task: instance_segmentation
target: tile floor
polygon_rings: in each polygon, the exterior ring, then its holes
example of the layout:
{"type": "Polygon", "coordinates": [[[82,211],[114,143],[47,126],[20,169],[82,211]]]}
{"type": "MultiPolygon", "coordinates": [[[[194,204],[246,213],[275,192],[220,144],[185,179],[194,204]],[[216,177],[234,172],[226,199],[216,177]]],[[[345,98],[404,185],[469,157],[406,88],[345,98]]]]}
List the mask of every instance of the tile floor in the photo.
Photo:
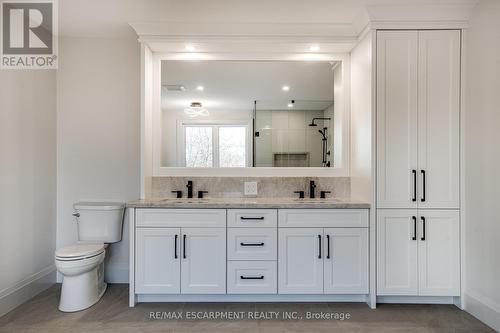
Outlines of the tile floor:
{"type": "Polygon", "coordinates": [[[209,303],[142,303],[133,308],[128,308],[128,285],[110,285],[105,295],[99,303],[88,309],[77,313],[60,313],[57,308],[60,285],[55,285],[28,302],[0,318],[0,332],[22,333],[27,332],[45,333],[113,332],[123,333],[134,332],[222,332],[237,332],[241,333],[252,332],[309,332],[313,333],[330,332],[495,332],[472,316],[451,305],[379,305],[376,310],[371,310],[364,304],[342,303],[209,303]],[[247,312],[264,311],[296,311],[303,316],[307,311],[350,314],[351,318],[347,320],[252,320],[248,319],[234,320],[200,320],[150,319],[150,312],[202,311],[226,311],[247,312]]]}

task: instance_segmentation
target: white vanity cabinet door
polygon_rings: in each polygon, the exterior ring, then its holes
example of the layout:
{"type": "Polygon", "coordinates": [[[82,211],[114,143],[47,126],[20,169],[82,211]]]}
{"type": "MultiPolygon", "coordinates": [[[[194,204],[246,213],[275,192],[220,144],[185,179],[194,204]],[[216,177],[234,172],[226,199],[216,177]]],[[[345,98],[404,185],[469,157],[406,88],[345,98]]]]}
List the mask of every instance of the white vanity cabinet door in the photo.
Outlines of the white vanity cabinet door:
{"type": "Polygon", "coordinates": [[[418,204],[419,208],[459,208],[459,120],[460,98],[460,30],[441,30],[439,31],[419,31],[418,80],[419,89],[418,102],[418,146],[419,192],[418,204]],[[425,194],[423,190],[424,175],[421,171],[425,171],[425,194]]]}
{"type": "Polygon", "coordinates": [[[181,294],[222,294],[226,293],[226,228],[182,228],[181,251],[181,273],[182,277],[181,284],[181,294]]]}
{"type": "Polygon", "coordinates": [[[324,294],[368,294],[368,228],[324,228],[325,243],[324,248],[324,294]]]}
{"type": "Polygon", "coordinates": [[[178,294],[180,291],[180,228],[136,228],[136,264],[135,289],[137,293],[148,294],[178,294]]]}
{"type": "Polygon", "coordinates": [[[377,35],[377,204],[378,208],[417,208],[415,187],[417,172],[417,62],[418,31],[379,31],[377,35]]]}
{"type": "Polygon", "coordinates": [[[456,210],[421,210],[419,214],[418,260],[419,262],[419,295],[424,296],[460,296],[460,290],[459,229],[459,212],[456,210]],[[423,223],[425,223],[425,238],[424,236],[423,223]]]}
{"type": "Polygon", "coordinates": [[[417,273],[417,245],[418,233],[415,229],[417,225],[417,210],[391,210],[387,209],[383,210],[378,209],[377,215],[377,295],[417,295],[418,290],[417,273]]]}
{"type": "Polygon", "coordinates": [[[278,238],[278,294],[323,294],[323,257],[324,253],[323,246],[323,228],[280,228],[278,238]]]}

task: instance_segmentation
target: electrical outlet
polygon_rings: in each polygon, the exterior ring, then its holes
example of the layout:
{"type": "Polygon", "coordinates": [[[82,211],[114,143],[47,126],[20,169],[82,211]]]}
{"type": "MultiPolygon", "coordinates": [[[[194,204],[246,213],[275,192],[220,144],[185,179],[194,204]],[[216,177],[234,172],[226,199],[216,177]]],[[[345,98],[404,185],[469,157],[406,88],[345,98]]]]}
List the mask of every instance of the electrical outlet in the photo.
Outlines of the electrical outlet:
{"type": "Polygon", "coordinates": [[[245,182],[244,185],[244,195],[249,196],[257,196],[258,192],[257,186],[257,182],[245,182]]]}

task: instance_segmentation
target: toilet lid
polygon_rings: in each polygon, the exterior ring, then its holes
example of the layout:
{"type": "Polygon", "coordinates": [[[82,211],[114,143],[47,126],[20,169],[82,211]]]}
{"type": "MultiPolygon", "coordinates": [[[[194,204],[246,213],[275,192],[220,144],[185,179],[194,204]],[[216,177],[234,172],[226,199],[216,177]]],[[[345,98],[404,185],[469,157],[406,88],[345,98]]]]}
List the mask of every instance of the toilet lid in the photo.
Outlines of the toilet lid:
{"type": "Polygon", "coordinates": [[[90,257],[101,253],[104,249],[104,243],[77,243],[72,245],[66,246],[57,250],[55,256],[61,258],[71,258],[90,257]]]}

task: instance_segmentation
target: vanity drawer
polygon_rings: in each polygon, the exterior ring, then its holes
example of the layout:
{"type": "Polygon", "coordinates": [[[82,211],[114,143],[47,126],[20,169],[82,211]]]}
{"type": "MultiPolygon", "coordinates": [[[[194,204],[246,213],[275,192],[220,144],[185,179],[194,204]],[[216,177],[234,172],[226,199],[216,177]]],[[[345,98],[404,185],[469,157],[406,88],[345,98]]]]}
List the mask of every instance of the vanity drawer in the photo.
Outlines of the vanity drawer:
{"type": "Polygon", "coordinates": [[[228,209],[228,227],[277,227],[277,209],[228,209]]]}
{"type": "Polygon", "coordinates": [[[277,294],[277,261],[229,261],[227,268],[227,294],[277,294]]]}
{"type": "Polygon", "coordinates": [[[308,227],[312,228],[319,227],[368,227],[369,223],[369,209],[279,209],[279,227],[308,227]]]}
{"type": "Polygon", "coordinates": [[[277,228],[228,228],[228,260],[277,260],[277,228]]]}
{"type": "Polygon", "coordinates": [[[200,227],[204,228],[209,227],[226,227],[226,209],[161,209],[149,208],[147,209],[136,209],[136,227],[200,227]]]}

